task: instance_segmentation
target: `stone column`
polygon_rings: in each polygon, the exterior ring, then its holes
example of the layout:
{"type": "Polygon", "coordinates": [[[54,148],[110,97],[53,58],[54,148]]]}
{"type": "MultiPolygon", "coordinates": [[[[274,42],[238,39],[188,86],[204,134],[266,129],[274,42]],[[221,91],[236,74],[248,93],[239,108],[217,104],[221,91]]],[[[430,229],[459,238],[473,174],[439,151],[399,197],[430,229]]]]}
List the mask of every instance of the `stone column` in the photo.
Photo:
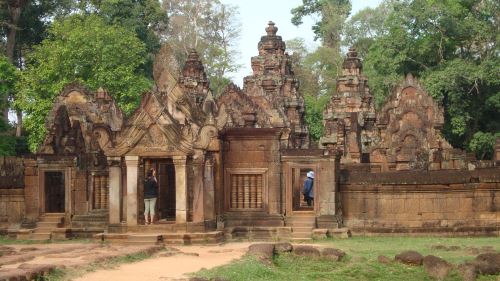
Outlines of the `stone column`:
{"type": "Polygon", "coordinates": [[[205,220],[215,220],[215,198],[214,175],[214,165],[212,157],[207,158],[206,162],[205,160],[204,175],[204,212],[205,220]]]}
{"type": "Polygon", "coordinates": [[[204,188],[203,186],[204,158],[203,154],[196,159],[194,159],[192,167],[193,167],[193,177],[192,181],[193,185],[193,222],[202,222],[205,220],[204,207],[204,188]]]}
{"type": "Polygon", "coordinates": [[[127,204],[126,221],[128,226],[137,225],[138,221],[137,220],[138,204],[137,200],[138,178],[138,170],[139,156],[125,156],[125,159],[127,171],[127,204]]]}
{"type": "Polygon", "coordinates": [[[39,172],[36,159],[24,158],[24,167],[25,165],[24,174],[24,179],[25,185],[24,192],[26,219],[30,222],[35,222],[38,218],[40,214],[40,201],[41,200],[39,185],[44,183],[40,182],[38,171],[39,172]]]}
{"type": "Polygon", "coordinates": [[[108,157],[109,175],[109,224],[120,224],[120,206],[121,194],[120,192],[122,179],[121,170],[121,157],[108,157]]]}
{"type": "Polygon", "coordinates": [[[187,177],[186,162],[187,156],[173,156],[173,162],[175,166],[176,191],[176,223],[182,223],[186,222],[187,218],[187,177]]]}

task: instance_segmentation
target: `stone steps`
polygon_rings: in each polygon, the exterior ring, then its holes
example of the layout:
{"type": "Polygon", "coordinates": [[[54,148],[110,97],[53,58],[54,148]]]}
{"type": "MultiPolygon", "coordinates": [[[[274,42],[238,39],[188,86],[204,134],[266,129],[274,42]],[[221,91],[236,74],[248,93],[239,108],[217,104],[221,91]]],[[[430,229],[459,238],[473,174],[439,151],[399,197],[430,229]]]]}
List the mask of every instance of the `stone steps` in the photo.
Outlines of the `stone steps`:
{"type": "Polygon", "coordinates": [[[316,220],[315,216],[307,214],[308,215],[298,215],[290,217],[287,217],[286,224],[292,228],[291,235],[292,239],[312,239],[313,230],[316,226],[316,220]]]}

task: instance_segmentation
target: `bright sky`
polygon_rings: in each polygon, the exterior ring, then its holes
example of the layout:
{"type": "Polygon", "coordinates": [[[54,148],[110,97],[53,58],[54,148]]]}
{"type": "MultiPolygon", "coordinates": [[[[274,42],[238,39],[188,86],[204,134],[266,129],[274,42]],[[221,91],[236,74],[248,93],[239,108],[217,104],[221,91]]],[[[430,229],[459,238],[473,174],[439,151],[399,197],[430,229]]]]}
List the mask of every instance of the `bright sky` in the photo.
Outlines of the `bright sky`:
{"type": "MultiPolygon", "coordinates": [[[[225,4],[230,4],[239,7],[242,30],[238,48],[240,55],[238,62],[242,67],[239,72],[233,75],[232,79],[235,84],[242,86],[243,77],[251,74],[251,70],[250,63],[251,57],[257,55],[257,45],[261,36],[265,35],[265,28],[270,20],[274,21],[278,29],[277,35],[281,35],[284,41],[299,37],[304,38],[308,47],[313,50],[320,43],[314,40],[314,34],[311,28],[314,22],[312,18],[308,17],[303,19],[303,24],[296,28],[291,22],[291,9],[301,5],[302,0],[220,0],[225,4]]],[[[352,14],[366,7],[375,7],[383,0],[351,0],[352,4],[352,14]]]]}

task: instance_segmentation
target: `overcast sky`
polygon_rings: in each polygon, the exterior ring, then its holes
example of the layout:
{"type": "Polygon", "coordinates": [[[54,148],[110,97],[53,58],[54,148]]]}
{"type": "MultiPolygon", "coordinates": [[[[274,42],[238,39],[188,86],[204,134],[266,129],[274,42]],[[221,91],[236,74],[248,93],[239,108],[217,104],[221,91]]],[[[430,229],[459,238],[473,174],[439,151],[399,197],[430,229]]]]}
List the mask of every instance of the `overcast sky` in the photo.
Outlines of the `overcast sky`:
{"type": "MultiPolygon", "coordinates": [[[[265,28],[270,20],[274,21],[278,29],[278,34],[286,41],[298,37],[304,38],[308,47],[313,50],[319,43],[314,40],[314,35],[311,28],[315,20],[309,17],[304,18],[302,26],[296,27],[291,23],[291,9],[301,5],[302,0],[220,0],[225,4],[230,4],[239,7],[239,16],[242,26],[241,36],[238,49],[240,52],[238,63],[243,66],[239,72],[232,75],[232,79],[235,84],[242,86],[243,77],[251,74],[250,61],[251,57],[257,55],[257,45],[262,35],[265,35],[265,28]]],[[[375,7],[383,0],[351,0],[352,4],[352,14],[366,7],[375,7]]]]}

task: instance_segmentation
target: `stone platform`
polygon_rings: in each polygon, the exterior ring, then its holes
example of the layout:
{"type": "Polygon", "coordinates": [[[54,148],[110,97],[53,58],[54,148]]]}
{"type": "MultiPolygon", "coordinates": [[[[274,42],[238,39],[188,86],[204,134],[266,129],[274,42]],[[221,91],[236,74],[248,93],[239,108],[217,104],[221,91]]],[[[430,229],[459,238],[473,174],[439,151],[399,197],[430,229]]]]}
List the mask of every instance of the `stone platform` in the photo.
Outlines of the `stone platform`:
{"type": "Polygon", "coordinates": [[[205,244],[219,244],[225,241],[224,234],[222,231],[201,232],[155,232],[151,230],[148,232],[138,232],[116,233],[105,233],[97,234],[93,237],[98,241],[131,245],[182,245],[205,244]]]}

